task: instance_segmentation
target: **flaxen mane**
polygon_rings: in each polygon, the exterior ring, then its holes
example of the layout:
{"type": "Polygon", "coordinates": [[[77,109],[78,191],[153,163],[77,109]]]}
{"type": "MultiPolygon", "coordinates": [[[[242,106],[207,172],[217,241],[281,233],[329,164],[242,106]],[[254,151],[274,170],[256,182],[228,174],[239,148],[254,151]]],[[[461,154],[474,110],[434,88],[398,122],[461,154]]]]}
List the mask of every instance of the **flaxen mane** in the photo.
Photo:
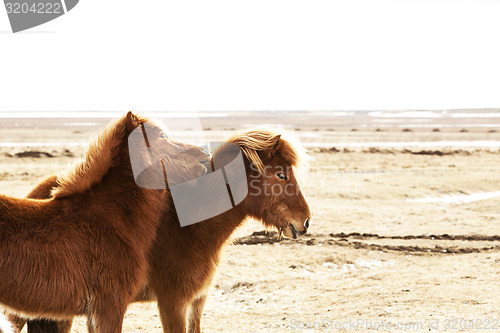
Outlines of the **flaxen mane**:
{"type": "MultiPolygon", "coordinates": [[[[61,198],[84,192],[91,188],[95,184],[99,183],[113,165],[114,159],[119,150],[119,144],[124,141],[124,137],[126,134],[126,115],[111,123],[96,136],[91,142],[85,156],[78,159],[57,174],[58,186],[53,189],[52,196],[57,198],[61,198]]],[[[140,122],[145,122],[149,119],[137,116],[140,122]]]]}
{"type": "Polygon", "coordinates": [[[284,160],[291,164],[296,170],[304,170],[308,168],[310,158],[305,149],[295,138],[286,134],[283,130],[265,128],[254,128],[246,130],[240,131],[226,141],[237,144],[241,149],[248,160],[256,166],[261,173],[264,171],[264,166],[261,158],[257,152],[260,151],[267,151],[277,145],[278,149],[277,154],[281,156],[284,160]]]}

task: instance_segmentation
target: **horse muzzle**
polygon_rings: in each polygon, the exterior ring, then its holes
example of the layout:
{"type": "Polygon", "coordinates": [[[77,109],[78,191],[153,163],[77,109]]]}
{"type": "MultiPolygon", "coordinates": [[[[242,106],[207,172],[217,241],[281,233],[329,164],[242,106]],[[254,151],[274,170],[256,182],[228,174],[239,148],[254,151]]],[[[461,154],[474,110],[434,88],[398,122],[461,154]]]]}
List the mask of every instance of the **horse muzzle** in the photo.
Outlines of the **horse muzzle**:
{"type": "Polygon", "coordinates": [[[310,219],[311,218],[307,217],[303,224],[298,222],[294,221],[288,224],[283,231],[284,236],[289,238],[298,239],[298,236],[306,234],[308,229],[310,225],[310,219]]]}

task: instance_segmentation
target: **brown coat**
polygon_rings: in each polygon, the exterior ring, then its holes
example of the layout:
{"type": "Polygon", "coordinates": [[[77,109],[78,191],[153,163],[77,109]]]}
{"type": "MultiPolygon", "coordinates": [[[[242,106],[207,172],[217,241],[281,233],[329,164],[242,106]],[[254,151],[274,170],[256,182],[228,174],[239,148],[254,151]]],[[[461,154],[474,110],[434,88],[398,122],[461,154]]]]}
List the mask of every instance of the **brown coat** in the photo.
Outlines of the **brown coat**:
{"type": "MultiPolygon", "coordinates": [[[[0,303],[10,310],[28,316],[54,318],[71,318],[76,315],[87,315],[90,332],[120,332],[126,307],[147,282],[149,266],[147,257],[156,235],[156,230],[165,207],[167,192],[163,190],[146,190],[137,186],[132,173],[127,140],[129,133],[147,119],[137,117],[130,113],[110,124],[90,146],[85,158],[76,161],[75,165],[58,175],[57,184],[50,195],[45,193],[46,200],[22,199],[0,196],[0,303]]],[[[178,147],[169,140],[154,143],[178,147]]]]}
{"type": "MultiPolygon", "coordinates": [[[[288,194],[272,195],[262,193],[250,193],[242,203],[230,210],[206,221],[181,228],[169,196],[164,198],[167,202],[158,230],[157,236],[149,256],[150,271],[149,282],[136,297],[135,301],[145,301],[157,299],[164,331],[169,332],[200,332],[200,321],[208,289],[211,284],[220,259],[221,252],[234,230],[249,217],[261,220],[267,226],[277,228],[287,235],[293,236],[292,227],[301,234],[305,233],[309,224],[310,214],[309,207],[298,185],[292,166],[298,167],[304,155],[299,145],[280,138],[279,133],[269,130],[249,130],[235,135],[227,141],[238,144],[244,153],[248,181],[257,180],[262,188],[288,184],[291,189],[288,194]],[[287,172],[287,181],[275,176],[282,171],[287,172]]],[[[50,196],[51,188],[57,185],[55,176],[43,181],[29,196],[43,199],[50,196]]],[[[68,332],[72,322],[59,323],[58,332],[68,332]]],[[[49,332],[52,323],[44,323],[44,328],[38,332],[49,332]]],[[[223,149],[216,154],[224,154],[223,149]]]]}

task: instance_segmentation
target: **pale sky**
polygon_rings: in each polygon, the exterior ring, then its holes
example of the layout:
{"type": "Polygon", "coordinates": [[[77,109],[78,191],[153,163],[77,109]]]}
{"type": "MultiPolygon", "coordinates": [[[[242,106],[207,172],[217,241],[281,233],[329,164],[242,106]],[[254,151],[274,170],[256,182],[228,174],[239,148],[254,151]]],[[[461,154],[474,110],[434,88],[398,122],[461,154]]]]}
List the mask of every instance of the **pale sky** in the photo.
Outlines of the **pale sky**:
{"type": "Polygon", "coordinates": [[[11,34],[5,9],[0,7],[0,111],[75,110],[221,110],[334,110],[500,108],[500,1],[389,0],[302,0],[203,1],[129,0],[82,0],[67,15],[23,33],[11,34]]]}

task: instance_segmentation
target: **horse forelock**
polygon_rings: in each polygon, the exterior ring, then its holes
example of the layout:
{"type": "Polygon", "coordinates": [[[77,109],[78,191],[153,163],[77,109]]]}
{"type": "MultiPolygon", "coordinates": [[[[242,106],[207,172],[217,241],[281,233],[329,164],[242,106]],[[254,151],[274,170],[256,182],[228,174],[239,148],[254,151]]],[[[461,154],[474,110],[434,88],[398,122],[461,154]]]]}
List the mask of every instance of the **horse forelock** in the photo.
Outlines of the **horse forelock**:
{"type": "MultiPolygon", "coordinates": [[[[127,120],[128,114],[107,125],[90,143],[86,154],[82,157],[77,159],[57,174],[57,186],[52,189],[52,196],[60,198],[69,196],[87,191],[94,185],[100,182],[109,170],[113,167],[116,157],[120,152],[120,146],[127,138],[127,120]]],[[[143,117],[137,116],[136,120],[140,122],[148,121],[143,117]]]]}
{"type": "Polygon", "coordinates": [[[297,172],[301,173],[308,169],[310,158],[304,146],[294,137],[285,131],[271,128],[255,128],[242,131],[237,133],[226,141],[236,144],[239,146],[247,160],[258,168],[262,174],[264,171],[264,164],[258,153],[260,151],[268,151],[272,149],[276,146],[276,149],[273,153],[283,159],[293,167],[297,172]]]}

